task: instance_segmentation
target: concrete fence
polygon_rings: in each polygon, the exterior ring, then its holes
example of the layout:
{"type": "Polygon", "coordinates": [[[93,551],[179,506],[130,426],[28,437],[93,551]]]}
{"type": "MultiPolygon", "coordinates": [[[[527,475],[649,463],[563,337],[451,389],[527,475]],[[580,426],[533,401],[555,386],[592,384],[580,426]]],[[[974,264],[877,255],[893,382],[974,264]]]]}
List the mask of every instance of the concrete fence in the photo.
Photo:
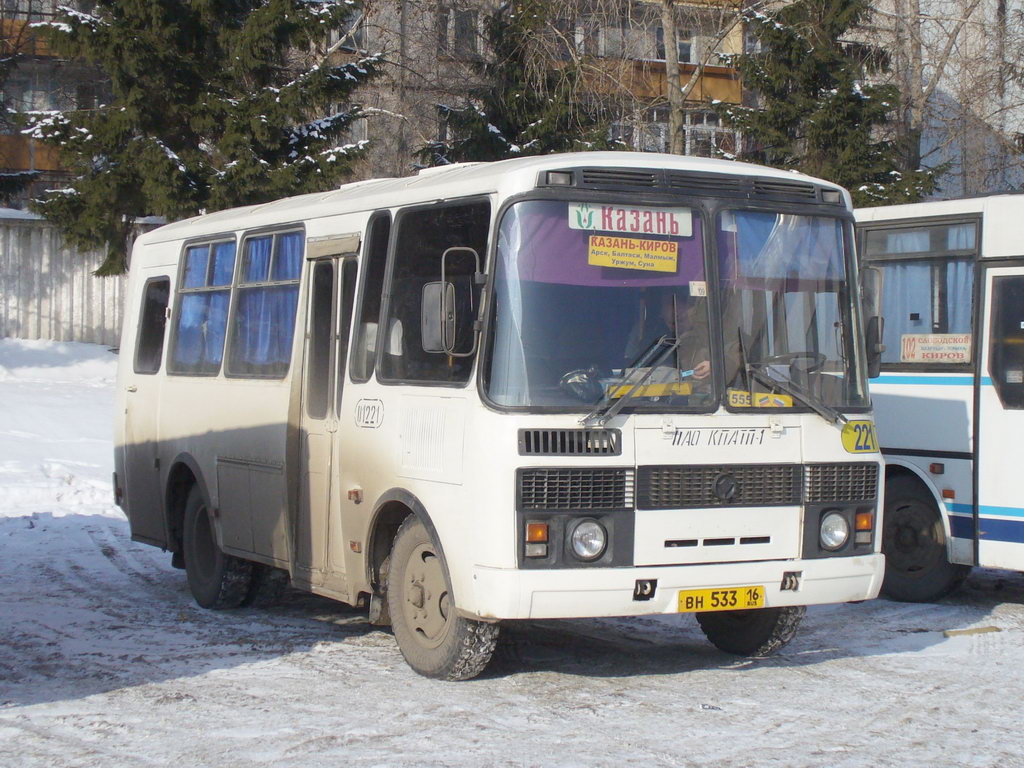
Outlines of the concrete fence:
{"type": "Polygon", "coordinates": [[[98,343],[114,346],[118,344],[123,313],[124,277],[97,277],[92,274],[104,258],[102,253],[81,251],[65,243],[58,230],[44,219],[28,212],[0,208],[0,337],[98,343]]]}

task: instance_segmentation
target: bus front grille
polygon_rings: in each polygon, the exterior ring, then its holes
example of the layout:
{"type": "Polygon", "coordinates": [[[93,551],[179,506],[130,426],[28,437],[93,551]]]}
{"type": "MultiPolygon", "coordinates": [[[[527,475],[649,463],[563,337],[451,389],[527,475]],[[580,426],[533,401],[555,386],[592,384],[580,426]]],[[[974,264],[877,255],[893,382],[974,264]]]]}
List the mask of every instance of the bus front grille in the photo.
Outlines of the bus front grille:
{"type": "Polygon", "coordinates": [[[806,469],[805,478],[805,500],[810,503],[818,503],[864,501],[872,501],[877,498],[878,486],[878,463],[850,463],[809,464],[806,469]]]}
{"type": "Polygon", "coordinates": [[[518,439],[519,455],[621,455],[621,432],[617,429],[520,429],[518,439]]]}
{"type": "Polygon", "coordinates": [[[622,468],[533,468],[518,470],[517,496],[518,508],[523,511],[558,510],[605,510],[632,509],[634,502],[634,473],[632,469],[622,468]]]}
{"type": "Polygon", "coordinates": [[[802,500],[802,467],[795,464],[766,464],[760,465],[658,465],[639,467],[637,481],[637,500],[639,509],[668,509],[749,506],[768,506],[799,505],[802,500]]]}

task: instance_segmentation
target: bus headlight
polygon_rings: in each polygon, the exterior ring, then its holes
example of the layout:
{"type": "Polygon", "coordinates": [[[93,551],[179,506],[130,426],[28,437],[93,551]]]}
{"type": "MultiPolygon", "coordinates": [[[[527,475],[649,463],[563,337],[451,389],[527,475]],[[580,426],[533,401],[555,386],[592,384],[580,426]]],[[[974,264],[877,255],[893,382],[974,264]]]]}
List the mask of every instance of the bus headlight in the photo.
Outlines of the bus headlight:
{"type": "Polygon", "coordinates": [[[570,535],[570,542],[573,553],[579,560],[590,561],[595,560],[603,554],[607,545],[607,533],[604,527],[594,519],[584,519],[575,524],[570,535]]]}
{"type": "Polygon", "coordinates": [[[822,518],[820,528],[820,542],[822,547],[827,550],[834,551],[844,546],[849,539],[850,529],[848,521],[841,513],[833,511],[828,513],[822,518]]]}

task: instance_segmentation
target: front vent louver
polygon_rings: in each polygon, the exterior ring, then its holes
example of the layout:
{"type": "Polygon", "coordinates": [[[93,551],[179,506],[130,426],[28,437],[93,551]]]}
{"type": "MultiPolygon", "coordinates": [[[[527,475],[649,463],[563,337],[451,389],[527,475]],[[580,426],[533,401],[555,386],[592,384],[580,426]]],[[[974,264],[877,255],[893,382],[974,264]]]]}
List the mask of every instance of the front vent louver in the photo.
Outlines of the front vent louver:
{"type": "Polygon", "coordinates": [[[817,200],[817,190],[813,184],[770,179],[754,179],[753,184],[754,195],[765,196],[780,196],[796,198],[803,200],[817,200]]]}
{"type": "Polygon", "coordinates": [[[517,504],[520,511],[580,510],[585,511],[605,511],[632,508],[634,503],[634,473],[631,468],[535,468],[518,470],[517,504]]]}
{"type": "Polygon", "coordinates": [[[695,174],[676,172],[668,172],[667,186],[674,191],[679,191],[687,193],[720,195],[728,193],[733,194],[743,191],[740,178],[726,175],[715,175],[695,174]]]}
{"type": "Polygon", "coordinates": [[[732,506],[776,506],[801,504],[801,492],[802,466],[793,464],[769,464],[765,465],[666,465],[642,466],[638,469],[637,488],[637,501],[639,509],[672,509],[732,506]],[[716,491],[716,485],[722,476],[728,476],[734,488],[731,495],[723,499],[716,491]]]}
{"type": "Polygon", "coordinates": [[[621,455],[621,432],[617,429],[520,429],[518,436],[519,455],[534,455],[543,456],[566,455],[614,456],[621,455]]]}
{"type": "Polygon", "coordinates": [[[582,186],[593,188],[618,188],[625,187],[650,189],[659,186],[659,175],[653,171],[618,169],[585,169],[581,171],[582,186]]]}
{"type": "Polygon", "coordinates": [[[812,183],[765,177],[753,178],[721,173],[692,172],[661,169],[597,168],[583,168],[578,171],[578,187],[586,189],[629,191],[634,190],[648,190],[687,195],[749,199],[765,199],[781,201],[820,202],[819,188],[812,183]]]}
{"type": "Polygon", "coordinates": [[[875,463],[838,463],[836,464],[807,464],[805,476],[805,500],[810,503],[821,503],[867,501],[872,501],[877,498],[879,465],[875,463]]]}

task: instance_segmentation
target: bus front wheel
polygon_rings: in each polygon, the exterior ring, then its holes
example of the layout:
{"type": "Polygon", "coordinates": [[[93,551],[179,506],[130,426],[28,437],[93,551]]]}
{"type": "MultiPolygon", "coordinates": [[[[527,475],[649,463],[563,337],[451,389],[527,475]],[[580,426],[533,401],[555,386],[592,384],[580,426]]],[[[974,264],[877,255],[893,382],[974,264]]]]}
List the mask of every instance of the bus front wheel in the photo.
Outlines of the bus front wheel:
{"type": "Polygon", "coordinates": [[[947,595],[961,584],[971,569],[967,566],[951,563],[948,558],[944,527],[934,499],[918,481],[909,476],[899,476],[887,481],[882,536],[882,550],[886,560],[882,593],[891,599],[906,602],[928,602],[947,595]]]}
{"type": "Polygon", "coordinates": [[[725,611],[697,613],[696,618],[707,639],[721,651],[738,655],[752,657],[768,656],[781,648],[794,637],[805,613],[805,606],[782,606],[747,610],[725,611]]]}
{"type": "Polygon", "coordinates": [[[413,670],[427,677],[452,681],[469,679],[481,673],[493,654],[498,634],[498,625],[468,619],[457,615],[445,566],[429,532],[418,518],[411,514],[402,524],[396,536],[391,556],[387,586],[387,600],[393,631],[401,653],[413,670]]]}
{"type": "Polygon", "coordinates": [[[225,609],[238,607],[247,597],[253,577],[253,563],[224,553],[217,544],[208,505],[200,488],[194,485],[189,494],[184,515],[183,548],[186,575],[190,590],[197,603],[204,608],[225,609]]]}

